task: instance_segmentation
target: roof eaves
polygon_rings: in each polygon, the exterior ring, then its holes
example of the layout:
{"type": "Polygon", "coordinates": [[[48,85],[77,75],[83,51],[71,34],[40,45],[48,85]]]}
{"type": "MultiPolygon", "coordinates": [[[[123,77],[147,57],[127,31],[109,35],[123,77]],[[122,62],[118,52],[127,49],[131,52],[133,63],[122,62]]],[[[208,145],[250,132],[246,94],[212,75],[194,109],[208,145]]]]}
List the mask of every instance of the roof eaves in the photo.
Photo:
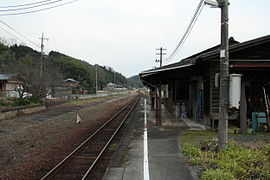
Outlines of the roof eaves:
{"type": "Polygon", "coordinates": [[[189,59],[185,59],[185,61],[180,61],[180,62],[165,66],[161,67],[163,68],[152,69],[145,71],[144,71],[139,74],[142,78],[143,77],[159,73],[160,72],[171,70],[178,69],[191,66],[195,64],[197,61],[197,57],[189,59]]]}

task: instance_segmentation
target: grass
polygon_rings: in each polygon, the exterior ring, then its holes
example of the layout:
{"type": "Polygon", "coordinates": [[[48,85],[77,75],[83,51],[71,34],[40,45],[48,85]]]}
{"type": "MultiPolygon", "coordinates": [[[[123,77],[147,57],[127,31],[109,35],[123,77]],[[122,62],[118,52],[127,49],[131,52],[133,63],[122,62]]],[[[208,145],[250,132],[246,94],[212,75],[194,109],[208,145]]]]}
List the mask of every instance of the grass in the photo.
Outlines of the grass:
{"type": "Polygon", "coordinates": [[[42,104],[43,102],[44,101],[32,99],[31,97],[29,98],[12,98],[4,99],[0,99],[0,106],[13,107],[19,106],[23,106],[33,104],[42,104]]]}
{"type": "Polygon", "coordinates": [[[100,97],[96,97],[88,99],[78,100],[73,100],[75,101],[64,103],[67,104],[78,105],[82,105],[84,104],[96,102],[96,101],[105,99],[109,97],[113,97],[118,96],[120,95],[108,95],[106,96],[100,97]]]}
{"type": "MultiPolygon", "coordinates": [[[[198,165],[202,167],[204,171],[201,175],[201,179],[270,179],[270,144],[269,142],[259,146],[248,148],[242,144],[235,141],[231,138],[229,141],[228,148],[225,150],[217,153],[214,148],[202,148],[206,145],[217,146],[216,142],[212,140],[217,138],[217,132],[208,131],[207,129],[202,131],[189,131],[181,138],[182,148],[182,152],[189,158],[189,162],[194,165],[198,165]]],[[[264,133],[255,133],[244,137],[247,138],[253,135],[267,135],[264,133]]],[[[236,136],[239,134],[230,133],[230,136],[236,136]]]]}
{"type": "Polygon", "coordinates": [[[181,142],[182,144],[187,143],[199,144],[202,139],[209,138],[216,138],[217,136],[217,132],[209,131],[211,130],[203,130],[199,131],[195,130],[188,130],[185,135],[181,138],[181,142]]]}
{"type": "Polygon", "coordinates": [[[75,100],[71,102],[65,103],[68,104],[77,105],[81,105],[89,103],[96,102],[97,100],[101,100],[102,98],[106,98],[104,97],[99,97],[101,98],[96,97],[96,98],[87,99],[81,100],[75,100]]]}

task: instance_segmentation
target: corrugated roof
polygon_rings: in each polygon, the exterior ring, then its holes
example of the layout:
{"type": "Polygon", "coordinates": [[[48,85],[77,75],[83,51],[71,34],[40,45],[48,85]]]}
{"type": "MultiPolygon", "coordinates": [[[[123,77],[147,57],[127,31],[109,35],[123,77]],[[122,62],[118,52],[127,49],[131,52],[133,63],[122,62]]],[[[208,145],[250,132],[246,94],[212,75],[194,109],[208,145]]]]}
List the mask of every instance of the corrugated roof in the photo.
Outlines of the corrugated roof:
{"type": "Polygon", "coordinates": [[[64,80],[64,82],[68,82],[69,81],[75,83],[79,83],[79,81],[77,81],[71,78],[67,78],[69,79],[64,80]]]}

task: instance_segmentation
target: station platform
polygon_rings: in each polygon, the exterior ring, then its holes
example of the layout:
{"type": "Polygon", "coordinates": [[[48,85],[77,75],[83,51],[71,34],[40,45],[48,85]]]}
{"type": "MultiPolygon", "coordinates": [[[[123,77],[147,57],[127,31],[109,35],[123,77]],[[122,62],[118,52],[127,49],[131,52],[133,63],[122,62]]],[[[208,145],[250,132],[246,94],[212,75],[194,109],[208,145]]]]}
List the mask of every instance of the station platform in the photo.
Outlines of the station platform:
{"type": "Polygon", "coordinates": [[[149,180],[147,179],[156,180],[193,180],[198,178],[188,165],[187,160],[181,152],[180,139],[187,129],[206,129],[203,125],[198,124],[188,119],[178,119],[174,118],[164,109],[162,109],[162,126],[156,126],[155,111],[151,111],[150,105],[147,102],[146,109],[146,118],[147,124],[145,127],[145,115],[144,98],[142,98],[139,105],[138,105],[135,113],[126,130],[105,174],[102,180],[149,180]],[[148,151],[144,152],[146,148],[148,151]],[[145,142],[146,137],[147,137],[147,141],[145,142]]]}

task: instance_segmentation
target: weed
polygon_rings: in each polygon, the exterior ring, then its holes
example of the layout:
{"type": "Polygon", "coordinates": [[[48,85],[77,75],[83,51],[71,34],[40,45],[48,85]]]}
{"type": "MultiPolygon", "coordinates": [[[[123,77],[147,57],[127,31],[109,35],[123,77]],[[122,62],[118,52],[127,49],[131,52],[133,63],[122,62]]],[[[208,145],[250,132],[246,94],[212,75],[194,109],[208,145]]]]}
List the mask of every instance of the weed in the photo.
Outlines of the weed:
{"type": "Polygon", "coordinates": [[[111,144],[109,147],[109,151],[115,151],[117,149],[118,145],[116,144],[111,144]]]}
{"type": "Polygon", "coordinates": [[[235,177],[229,172],[226,172],[220,169],[216,169],[216,170],[211,169],[206,171],[205,171],[202,176],[201,179],[210,180],[234,180],[237,178],[233,178],[235,177]]]}
{"type": "Polygon", "coordinates": [[[205,167],[206,171],[202,174],[202,179],[249,179],[247,178],[256,179],[270,179],[270,175],[269,170],[270,172],[269,158],[268,158],[270,151],[270,144],[266,145],[259,149],[247,149],[241,146],[236,145],[232,140],[230,142],[227,149],[218,153],[210,151],[202,151],[198,146],[189,143],[185,143],[182,148],[183,153],[189,158],[192,164],[199,164],[205,167]],[[216,167],[208,169],[210,165],[216,167]]]}
{"type": "Polygon", "coordinates": [[[123,168],[126,164],[128,160],[128,154],[126,154],[122,161],[122,166],[123,168]]]}
{"type": "Polygon", "coordinates": [[[134,133],[132,132],[130,136],[130,140],[133,140],[134,138],[134,133]]]}
{"type": "Polygon", "coordinates": [[[205,130],[199,131],[191,130],[186,132],[188,133],[182,138],[181,137],[181,141],[183,144],[187,142],[195,144],[199,144],[202,139],[209,138],[216,138],[217,136],[217,132],[214,132],[209,130],[205,130]]]}

